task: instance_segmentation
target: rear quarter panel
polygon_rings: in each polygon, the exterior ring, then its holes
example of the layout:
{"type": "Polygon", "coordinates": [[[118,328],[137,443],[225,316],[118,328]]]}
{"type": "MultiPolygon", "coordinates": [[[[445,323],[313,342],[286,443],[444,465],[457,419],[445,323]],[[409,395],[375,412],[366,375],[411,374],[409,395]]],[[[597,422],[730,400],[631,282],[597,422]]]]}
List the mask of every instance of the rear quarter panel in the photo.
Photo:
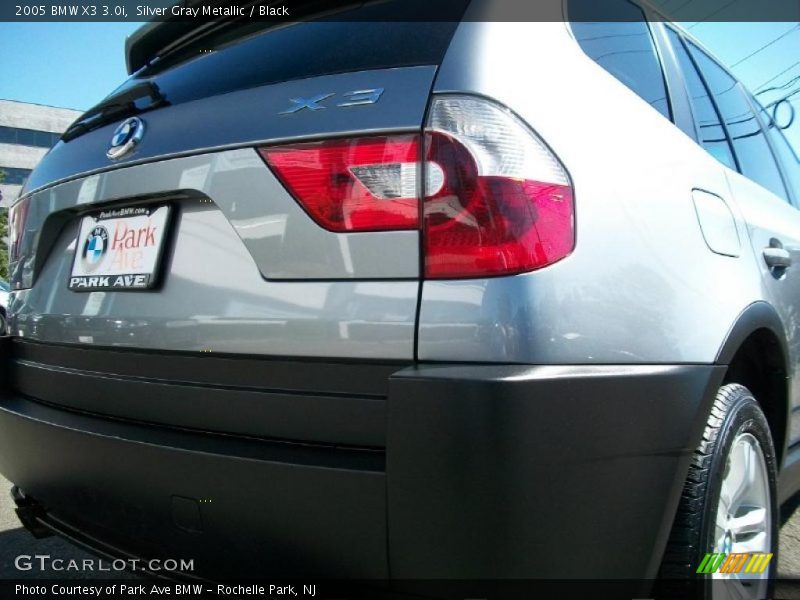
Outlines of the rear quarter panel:
{"type": "MultiPolygon", "coordinates": [[[[585,55],[573,39],[567,23],[527,23],[465,22],[459,27],[435,82],[434,92],[463,92],[491,97],[519,114],[551,147],[569,171],[575,187],[577,242],[573,254],[555,265],[525,275],[464,281],[427,281],[423,283],[417,356],[422,360],[453,360],[547,364],[713,362],[730,328],[745,307],[762,296],[760,277],[751,251],[734,258],[711,253],[702,236],[692,200],[692,188],[704,189],[728,199],[730,195],[722,167],[678,128],[585,55]]],[[[743,243],[748,237],[741,215],[736,211],[738,234],[743,243]]],[[[476,1],[471,8],[478,15],[486,3],[476,1]]]]}

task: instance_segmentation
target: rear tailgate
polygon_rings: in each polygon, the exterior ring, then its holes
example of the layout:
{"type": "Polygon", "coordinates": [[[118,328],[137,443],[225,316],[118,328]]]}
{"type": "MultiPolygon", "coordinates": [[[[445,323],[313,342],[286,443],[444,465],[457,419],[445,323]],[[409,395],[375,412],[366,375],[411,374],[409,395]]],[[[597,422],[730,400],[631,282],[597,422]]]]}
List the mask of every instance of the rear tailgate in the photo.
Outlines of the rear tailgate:
{"type": "MultiPolygon", "coordinates": [[[[191,43],[143,68],[113,95],[145,85],[159,101],[138,111],[145,133],[133,151],[113,162],[105,155],[121,117],[56,145],[30,177],[27,195],[16,209],[17,231],[12,260],[12,334],[34,341],[141,349],[257,355],[412,360],[419,273],[419,230],[335,232],[314,221],[266,164],[255,148],[324,139],[419,132],[437,67],[456,27],[454,22],[414,23],[393,21],[392,10],[409,11],[408,3],[389,2],[376,7],[368,6],[343,15],[321,22],[305,22],[273,30],[232,33],[229,29],[191,43]],[[152,257],[144,257],[146,279],[109,280],[131,289],[115,289],[91,261],[108,246],[135,245],[149,238],[157,246],[152,257]],[[107,239],[95,231],[94,224],[106,225],[107,239]],[[374,22],[376,14],[385,14],[387,22],[374,22]]],[[[117,274],[137,271],[116,253],[117,274]]]]}
{"type": "MultiPolygon", "coordinates": [[[[144,90],[135,111],[145,130],[137,146],[114,161],[106,156],[115,131],[127,116],[122,105],[112,122],[88,127],[56,146],[31,176],[25,197],[13,208],[10,378],[15,396],[2,398],[3,471],[62,523],[136,554],[192,556],[217,568],[219,548],[225,547],[231,567],[261,573],[314,573],[321,576],[384,578],[389,575],[386,485],[387,399],[390,376],[413,361],[420,258],[418,226],[385,231],[338,232],[315,221],[267,164],[258,149],[303,145],[315,140],[419,136],[435,73],[455,27],[454,23],[361,22],[300,23],[242,39],[197,42],[186,56],[168,55],[138,73],[114,95],[119,100],[144,90]],[[187,503],[198,512],[203,497],[202,535],[179,524],[187,503]],[[117,262],[117,275],[109,276],[107,261],[117,262]],[[51,460],[54,452],[68,457],[64,463],[51,460]],[[36,438],[35,449],[18,442],[36,438]],[[31,408],[24,418],[14,407],[31,408]]],[[[341,169],[319,187],[357,176],[378,203],[395,201],[376,181],[388,174],[406,183],[408,168],[376,170],[368,161],[361,171],[341,169]]],[[[284,170],[310,164],[313,154],[280,156],[284,170]]],[[[380,3],[386,9],[409,2],[380,3]]]]}

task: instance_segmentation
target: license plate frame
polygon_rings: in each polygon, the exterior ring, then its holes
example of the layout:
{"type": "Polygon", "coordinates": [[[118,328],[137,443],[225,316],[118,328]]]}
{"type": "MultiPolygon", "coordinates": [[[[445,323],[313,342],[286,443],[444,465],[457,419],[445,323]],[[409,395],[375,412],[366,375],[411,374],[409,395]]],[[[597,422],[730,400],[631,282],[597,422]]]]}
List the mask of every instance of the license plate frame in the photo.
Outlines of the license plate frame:
{"type": "Polygon", "coordinates": [[[74,255],[67,288],[75,292],[112,291],[146,291],[153,290],[160,286],[163,279],[163,256],[169,242],[172,217],[175,209],[171,204],[161,204],[127,206],[95,211],[81,216],[75,246],[74,255]]]}

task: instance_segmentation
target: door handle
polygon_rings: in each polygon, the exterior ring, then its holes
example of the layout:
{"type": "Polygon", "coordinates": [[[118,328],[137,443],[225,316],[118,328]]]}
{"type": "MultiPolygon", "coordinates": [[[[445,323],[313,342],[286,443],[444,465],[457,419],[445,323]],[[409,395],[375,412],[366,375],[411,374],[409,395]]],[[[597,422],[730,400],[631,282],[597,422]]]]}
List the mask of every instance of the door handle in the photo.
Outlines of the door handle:
{"type": "Polygon", "coordinates": [[[782,247],[776,247],[773,246],[764,248],[763,253],[766,264],[771,269],[785,269],[791,266],[792,262],[792,258],[790,253],[782,247]]]}

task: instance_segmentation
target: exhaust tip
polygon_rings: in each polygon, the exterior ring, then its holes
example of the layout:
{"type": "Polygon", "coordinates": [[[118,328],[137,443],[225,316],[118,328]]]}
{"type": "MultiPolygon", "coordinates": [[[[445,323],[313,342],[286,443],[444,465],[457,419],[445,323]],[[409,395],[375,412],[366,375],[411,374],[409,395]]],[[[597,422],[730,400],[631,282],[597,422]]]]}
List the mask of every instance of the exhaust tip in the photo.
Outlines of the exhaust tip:
{"type": "Polygon", "coordinates": [[[15,511],[23,527],[31,533],[35,538],[40,539],[52,536],[53,533],[43,522],[46,516],[46,512],[42,505],[38,503],[35,499],[25,494],[22,489],[15,485],[11,490],[11,495],[16,505],[15,511]]]}

